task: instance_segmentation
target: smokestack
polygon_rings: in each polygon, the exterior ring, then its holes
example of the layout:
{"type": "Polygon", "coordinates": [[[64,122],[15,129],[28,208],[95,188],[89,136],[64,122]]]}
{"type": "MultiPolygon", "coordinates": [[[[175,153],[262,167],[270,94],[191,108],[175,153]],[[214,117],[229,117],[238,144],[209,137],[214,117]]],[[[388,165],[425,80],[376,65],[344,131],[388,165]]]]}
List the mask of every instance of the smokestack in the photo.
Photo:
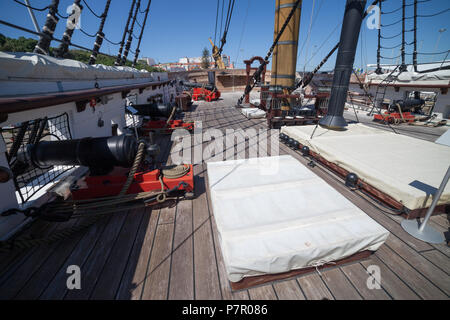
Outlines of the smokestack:
{"type": "Polygon", "coordinates": [[[344,107],[346,101],[350,78],[352,73],[354,60],[362,21],[364,17],[364,13],[366,0],[347,0],[342,28],[334,73],[333,83],[329,102],[327,115],[320,120],[319,124],[324,127],[335,130],[344,130],[347,124],[343,116],[344,107]]]}

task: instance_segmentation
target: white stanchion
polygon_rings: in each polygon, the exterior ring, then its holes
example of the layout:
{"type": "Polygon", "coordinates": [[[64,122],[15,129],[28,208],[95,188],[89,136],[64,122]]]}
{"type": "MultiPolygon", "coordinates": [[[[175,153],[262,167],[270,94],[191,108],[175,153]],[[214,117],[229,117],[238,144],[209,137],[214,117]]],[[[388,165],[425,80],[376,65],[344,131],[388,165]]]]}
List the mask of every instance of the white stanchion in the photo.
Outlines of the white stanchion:
{"type": "Polygon", "coordinates": [[[442,233],[439,232],[427,224],[447,184],[450,177],[450,165],[445,176],[441,183],[440,187],[434,195],[432,203],[428,210],[424,219],[422,223],[418,220],[403,220],[401,224],[404,230],[414,237],[423,241],[430,243],[442,243],[445,239],[442,233]]]}

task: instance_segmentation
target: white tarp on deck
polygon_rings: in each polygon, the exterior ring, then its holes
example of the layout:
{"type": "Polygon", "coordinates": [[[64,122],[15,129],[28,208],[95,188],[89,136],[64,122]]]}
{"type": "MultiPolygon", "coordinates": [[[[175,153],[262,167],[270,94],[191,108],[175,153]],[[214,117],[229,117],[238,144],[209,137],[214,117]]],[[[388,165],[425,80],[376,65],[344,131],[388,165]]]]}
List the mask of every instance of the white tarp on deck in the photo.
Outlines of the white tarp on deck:
{"type": "Polygon", "coordinates": [[[266,112],[260,109],[256,108],[242,108],[241,111],[241,113],[249,119],[252,119],[265,118],[266,114],[266,112]]]}
{"type": "Polygon", "coordinates": [[[414,65],[408,65],[406,71],[400,72],[396,71],[391,75],[391,73],[395,66],[382,66],[384,73],[380,74],[372,73],[368,74],[365,80],[366,83],[375,83],[386,82],[386,78],[390,75],[394,80],[390,84],[402,85],[400,84],[409,85],[426,85],[431,86],[435,85],[437,86],[448,85],[450,78],[450,69],[441,69],[450,67],[450,61],[443,61],[445,62],[422,64],[418,64],[418,72],[414,72],[414,65]],[[434,70],[429,72],[425,70],[434,70]]]}
{"type": "MultiPolygon", "coordinates": [[[[402,203],[410,210],[428,207],[431,203],[433,194],[439,186],[450,164],[450,147],[411,137],[369,127],[362,124],[350,124],[346,131],[335,131],[325,129],[319,126],[315,132],[312,140],[310,138],[315,126],[298,126],[282,127],[281,132],[307,146],[327,160],[336,164],[350,172],[354,172],[364,181],[402,203]]],[[[450,184],[448,184],[438,204],[450,203],[450,184]]]]}
{"type": "Polygon", "coordinates": [[[68,59],[61,59],[39,54],[31,53],[18,53],[0,52],[0,80],[31,80],[35,79],[40,80],[86,80],[109,79],[122,79],[151,78],[152,74],[147,71],[124,66],[107,66],[99,64],[93,65],[89,65],[79,61],[68,59]]]}
{"type": "Polygon", "coordinates": [[[281,156],[207,163],[207,171],[213,211],[219,234],[221,248],[229,280],[235,283],[244,277],[267,274],[275,274],[297,269],[320,265],[347,257],[364,250],[377,250],[385,241],[389,233],[381,226],[315,174],[291,156],[281,156]]]}

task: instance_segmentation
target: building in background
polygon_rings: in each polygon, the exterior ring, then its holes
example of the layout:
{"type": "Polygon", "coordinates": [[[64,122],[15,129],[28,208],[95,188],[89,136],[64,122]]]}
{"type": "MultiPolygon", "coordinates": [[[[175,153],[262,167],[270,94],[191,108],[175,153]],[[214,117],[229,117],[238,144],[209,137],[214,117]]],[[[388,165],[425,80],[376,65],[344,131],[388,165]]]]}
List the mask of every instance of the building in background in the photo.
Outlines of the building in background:
{"type": "Polygon", "coordinates": [[[145,63],[149,66],[153,66],[157,64],[155,60],[156,59],[145,57],[143,57],[139,59],[138,62],[145,63]]]}
{"type": "MultiPolygon", "coordinates": [[[[202,57],[183,57],[178,60],[178,62],[166,63],[161,63],[157,65],[159,67],[165,70],[171,72],[182,71],[186,71],[199,70],[203,68],[201,67],[202,61],[202,57]]],[[[227,69],[234,69],[234,65],[231,62],[231,58],[227,55],[223,55],[222,58],[224,62],[227,69]]],[[[210,55],[209,59],[210,67],[211,69],[215,67],[214,59],[210,55]]]]}

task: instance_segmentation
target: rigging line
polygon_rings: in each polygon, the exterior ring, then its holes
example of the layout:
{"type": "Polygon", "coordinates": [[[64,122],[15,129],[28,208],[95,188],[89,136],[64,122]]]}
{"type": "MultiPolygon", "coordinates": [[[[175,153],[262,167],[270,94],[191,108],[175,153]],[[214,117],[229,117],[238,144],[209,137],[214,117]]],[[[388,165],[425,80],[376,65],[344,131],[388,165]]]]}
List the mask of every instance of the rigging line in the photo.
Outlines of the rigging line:
{"type": "MultiPolygon", "coordinates": [[[[96,63],[98,52],[100,49],[104,39],[105,39],[105,34],[103,32],[104,27],[108,13],[110,7],[111,1],[112,0],[106,0],[105,6],[104,9],[97,33],[96,34],[96,38],[92,52],[92,53],[89,59],[89,65],[92,65],[96,63]]],[[[106,39],[108,42],[109,40],[106,39]]]]}
{"type": "Polygon", "coordinates": [[[380,55],[381,58],[386,59],[392,59],[390,60],[395,59],[396,59],[400,57],[401,57],[401,53],[400,55],[393,57],[385,57],[380,55]]]}
{"type": "Polygon", "coordinates": [[[226,41],[226,39],[230,24],[233,11],[235,2],[235,0],[229,0],[229,4],[228,9],[226,21],[224,29],[224,32],[221,41],[221,45],[218,51],[219,56],[222,53],[224,45],[225,45],[226,41]]]}
{"type": "Polygon", "coordinates": [[[121,62],[119,63],[124,66],[127,60],[128,54],[132,44],[133,36],[132,36],[134,28],[138,13],[141,4],[141,0],[137,0],[137,4],[135,10],[132,23],[130,29],[128,30],[128,34],[129,34],[125,48],[123,53],[121,62]]]}
{"type": "Polygon", "coordinates": [[[393,49],[401,46],[403,44],[401,43],[395,46],[390,47],[380,46],[380,48],[385,49],[393,49]]]}
{"type": "Polygon", "coordinates": [[[221,0],[217,0],[216,18],[215,25],[214,41],[214,45],[216,45],[217,28],[218,22],[219,5],[219,1],[221,0]]]}
{"type": "Polygon", "coordinates": [[[121,58],[125,40],[126,36],[128,32],[129,23],[130,23],[133,13],[134,5],[135,7],[136,0],[132,0],[132,2],[130,10],[124,30],[120,44],[119,52],[118,53],[116,58],[115,65],[120,65],[121,58]]]}
{"type": "Polygon", "coordinates": [[[417,15],[417,17],[433,17],[444,13],[448,11],[450,11],[450,8],[448,8],[444,10],[436,13],[435,14],[425,15],[417,15]]]}
{"type": "Polygon", "coordinates": [[[264,63],[262,63],[252,76],[250,80],[253,84],[252,85],[248,84],[245,89],[244,93],[238,100],[238,104],[241,104],[246,95],[250,93],[255,86],[264,68],[268,63],[268,61],[274,50],[276,45],[277,45],[280,38],[290,21],[302,0],[297,0],[291,10],[280,30],[277,35],[269,50],[264,59],[264,63]]]}
{"type": "Polygon", "coordinates": [[[139,37],[138,42],[136,49],[135,56],[132,65],[132,67],[135,67],[137,62],[140,51],[140,47],[147,20],[151,3],[151,0],[148,0],[147,9],[146,7],[144,18],[139,37]]]}
{"type": "MultiPolygon", "coordinates": [[[[448,53],[450,50],[446,50],[446,51],[431,53],[416,53],[419,55],[436,55],[448,53]]],[[[408,55],[412,55],[412,53],[405,53],[408,55]]]]}
{"type": "Polygon", "coordinates": [[[308,57],[308,53],[310,38],[312,26],[313,19],[314,13],[315,4],[315,0],[313,0],[312,7],[310,23],[306,40],[306,48],[305,59],[305,63],[303,69],[303,73],[305,73],[306,66],[306,62],[308,57]]]}
{"type": "MultiPolygon", "coordinates": [[[[403,21],[403,18],[402,18],[397,21],[393,23],[385,25],[383,24],[381,24],[381,27],[388,27],[399,23],[403,21]]],[[[407,19],[406,17],[405,19],[407,19]]]]}
{"type": "Polygon", "coordinates": [[[21,2],[17,0],[12,0],[15,2],[23,6],[36,11],[44,11],[50,8],[50,5],[43,8],[36,8],[29,5],[21,2]]]}
{"type": "Polygon", "coordinates": [[[91,13],[98,18],[102,18],[103,16],[103,14],[101,15],[96,14],[91,8],[87,2],[88,1],[82,0],[83,2],[91,13]]]}
{"type": "Polygon", "coordinates": [[[110,40],[104,36],[103,39],[110,43],[110,44],[115,45],[119,45],[120,43],[120,41],[116,42],[114,42],[110,40]]]}
{"type": "Polygon", "coordinates": [[[338,22],[334,29],[328,36],[325,40],[317,50],[311,57],[308,61],[307,63],[311,62],[312,60],[318,53],[321,49],[328,41],[331,37],[336,31],[341,24],[341,22],[338,22]]]}
{"type": "MultiPolygon", "coordinates": [[[[387,14],[385,15],[389,14],[394,13],[402,9],[403,6],[400,7],[394,10],[387,12],[385,12],[381,11],[381,14],[387,14]]],[[[431,1],[432,0],[425,0],[421,1],[416,2],[418,3],[423,3],[431,1]]],[[[415,4],[413,3],[409,3],[411,4],[406,4],[405,7],[412,6],[415,4]]]]}
{"type": "Polygon", "coordinates": [[[69,17],[70,16],[65,16],[61,15],[57,10],[56,14],[61,18],[64,19],[68,19],[69,17]]]}
{"type": "Polygon", "coordinates": [[[81,28],[79,30],[84,34],[89,37],[93,38],[96,37],[96,34],[92,34],[94,35],[88,33],[81,28]]]}
{"type": "Polygon", "coordinates": [[[245,16],[243,26],[240,37],[238,49],[235,60],[237,65],[241,47],[243,37],[245,30],[247,19],[249,11],[250,4],[250,0],[248,0],[248,2],[245,16]]]}
{"type": "Polygon", "coordinates": [[[136,19],[136,23],[142,30],[142,24],[137,20],[139,19],[136,19]]]}
{"type": "MultiPolygon", "coordinates": [[[[316,21],[319,14],[321,8],[324,1],[324,0],[320,3],[320,4],[313,21],[312,23],[312,27],[314,27],[316,21]]],[[[305,41],[304,41],[300,50],[298,53],[297,58],[298,59],[303,51],[304,48],[306,43],[306,38],[305,41]]]]}
{"type": "Polygon", "coordinates": [[[226,0],[222,0],[222,6],[221,17],[220,32],[219,34],[221,35],[222,33],[223,22],[224,6],[224,1],[226,0]]]}
{"type": "MultiPolygon", "coordinates": [[[[402,33],[403,32],[399,32],[399,33],[393,36],[386,37],[386,36],[381,35],[380,37],[383,39],[392,39],[401,35],[402,33]]],[[[414,30],[409,30],[412,31],[414,30]]],[[[407,32],[409,31],[404,31],[407,32]]]]}

